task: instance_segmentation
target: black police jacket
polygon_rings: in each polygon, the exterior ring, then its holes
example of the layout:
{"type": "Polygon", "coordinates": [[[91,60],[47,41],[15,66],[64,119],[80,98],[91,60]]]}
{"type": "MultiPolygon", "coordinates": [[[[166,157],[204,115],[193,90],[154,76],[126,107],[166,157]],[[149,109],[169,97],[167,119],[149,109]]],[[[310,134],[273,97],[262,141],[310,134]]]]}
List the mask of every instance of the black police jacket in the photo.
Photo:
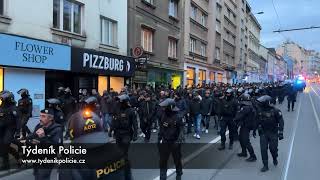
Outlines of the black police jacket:
{"type": "Polygon", "coordinates": [[[65,120],[64,113],[60,110],[54,109],[54,119],[55,123],[57,123],[61,125],[65,122],[65,120]]]}
{"type": "Polygon", "coordinates": [[[18,118],[18,113],[16,108],[13,104],[12,106],[6,107],[0,107],[0,127],[3,127],[16,129],[20,129],[20,122],[18,118]]]}
{"type": "Polygon", "coordinates": [[[29,116],[30,118],[32,115],[32,110],[33,106],[32,108],[33,102],[32,104],[32,99],[28,97],[25,97],[18,100],[18,109],[19,113],[24,114],[30,115],[29,116]]]}
{"type": "Polygon", "coordinates": [[[178,116],[178,113],[173,111],[174,112],[168,113],[163,113],[163,115],[161,119],[160,120],[160,128],[158,136],[159,143],[162,139],[162,142],[167,143],[171,143],[176,142],[180,139],[179,138],[181,132],[181,128],[183,125],[182,119],[178,116]]]}
{"type": "Polygon", "coordinates": [[[275,133],[279,131],[283,131],[284,127],[284,122],[281,111],[278,109],[274,107],[260,107],[257,113],[257,117],[258,121],[257,122],[257,126],[259,131],[271,132],[275,132],[275,133]]]}
{"type": "Polygon", "coordinates": [[[138,130],[138,124],[136,115],[133,109],[129,107],[125,109],[119,108],[118,110],[113,116],[112,122],[111,125],[111,129],[114,130],[116,136],[126,135],[133,136],[131,135],[136,135],[138,130]]]}
{"type": "Polygon", "coordinates": [[[227,100],[228,99],[224,99],[222,102],[222,106],[221,115],[224,117],[234,117],[236,115],[237,109],[237,103],[235,99],[234,98],[227,100]]]}
{"type": "Polygon", "coordinates": [[[252,130],[256,129],[255,112],[253,106],[249,106],[245,105],[246,106],[241,106],[239,111],[237,113],[234,120],[239,126],[247,127],[248,129],[252,130]]]}

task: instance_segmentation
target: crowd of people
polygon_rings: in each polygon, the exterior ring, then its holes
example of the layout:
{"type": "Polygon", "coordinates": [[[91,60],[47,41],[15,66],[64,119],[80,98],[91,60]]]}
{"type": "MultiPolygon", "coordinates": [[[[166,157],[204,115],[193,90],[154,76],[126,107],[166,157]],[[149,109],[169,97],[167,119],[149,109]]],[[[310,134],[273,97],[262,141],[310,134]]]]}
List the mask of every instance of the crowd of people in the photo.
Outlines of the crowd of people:
{"type": "MultiPolygon", "coordinates": [[[[282,112],[270,104],[282,104],[286,96],[288,101],[288,111],[294,111],[294,104],[296,100],[297,92],[293,84],[286,84],[282,82],[276,83],[254,83],[232,84],[217,83],[187,87],[178,87],[177,89],[167,88],[161,86],[155,89],[149,86],[143,88],[133,89],[126,86],[118,93],[113,90],[105,91],[100,95],[94,88],[90,93],[85,89],[79,90],[79,97],[74,97],[69,87],[58,87],[58,96],[46,100],[46,109],[42,110],[40,116],[40,124],[36,127],[34,132],[30,132],[27,126],[27,122],[32,116],[32,100],[27,89],[21,89],[18,93],[22,96],[16,104],[12,91],[4,91],[0,93],[1,104],[0,109],[0,144],[6,144],[5,148],[1,148],[0,154],[3,160],[1,169],[9,169],[8,153],[13,154],[16,159],[20,160],[19,153],[10,146],[16,139],[33,140],[38,136],[39,143],[43,142],[57,144],[62,144],[64,140],[69,139],[74,140],[77,135],[74,130],[79,118],[79,112],[89,110],[95,114],[95,122],[99,121],[103,131],[111,137],[113,136],[122,149],[125,149],[126,160],[129,160],[127,152],[131,141],[136,141],[141,136],[147,144],[151,139],[152,133],[158,132],[157,140],[159,144],[160,162],[160,179],[166,179],[168,156],[172,154],[176,165],[177,173],[177,179],[181,179],[182,172],[181,155],[181,145],[171,145],[173,144],[186,142],[184,136],[192,133],[194,138],[200,139],[203,134],[208,134],[210,130],[210,120],[214,121],[212,130],[215,129],[221,137],[221,143],[218,149],[222,151],[226,148],[226,131],[229,130],[229,149],[232,149],[235,141],[239,140],[242,150],[237,156],[246,157],[249,152],[248,162],[253,162],[257,160],[254,150],[250,142],[250,133],[256,138],[256,131],[259,131],[263,165],[262,172],[268,171],[268,147],[272,155],[274,165],[278,165],[277,156],[278,139],[283,139],[283,126],[282,112]],[[51,132],[50,138],[44,138],[51,132]],[[62,128],[57,131],[57,127],[62,128]],[[50,128],[54,130],[48,132],[50,128]]],[[[131,178],[130,170],[127,168],[126,178],[131,178]]],[[[39,177],[47,177],[48,172],[46,172],[39,177]]]]}

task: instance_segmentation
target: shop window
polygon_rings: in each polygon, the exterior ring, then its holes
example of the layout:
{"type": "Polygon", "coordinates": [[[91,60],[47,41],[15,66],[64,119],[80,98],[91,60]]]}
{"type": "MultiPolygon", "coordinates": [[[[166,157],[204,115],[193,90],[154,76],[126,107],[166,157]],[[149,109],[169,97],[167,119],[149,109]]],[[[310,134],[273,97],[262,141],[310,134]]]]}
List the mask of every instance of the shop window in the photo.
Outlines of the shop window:
{"type": "Polygon", "coordinates": [[[206,79],[206,71],[205,70],[201,70],[200,68],[199,73],[199,78],[198,76],[199,80],[199,84],[203,85],[201,84],[205,83],[206,79]]]}
{"type": "Polygon", "coordinates": [[[110,88],[113,88],[114,91],[118,92],[122,91],[121,90],[124,86],[124,78],[122,77],[110,77],[110,88]]]}
{"type": "Polygon", "coordinates": [[[0,15],[3,15],[4,13],[4,0],[0,0],[0,15]]]}
{"type": "Polygon", "coordinates": [[[177,40],[172,38],[169,38],[168,42],[169,40],[168,53],[168,57],[175,58],[177,58],[177,40]]]}
{"type": "Polygon", "coordinates": [[[3,91],[4,76],[4,73],[3,68],[0,68],[0,92],[3,91]]]}
{"type": "Polygon", "coordinates": [[[176,17],[177,17],[178,11],[178,4],[177,0],[170,0],[169,3],[169,16],[176,17]]]}
{"type": "Polygon", "coordinates": [[[100,95],[103,95],[103,91],[108,90],[108,77],[104,76],[99,76],[98,79],[98,91],[100,95]]]}
{"type": "Polygon", "coordinates": [[[141,43],[144,50],[148,52],[153,52],[153,33],[155,33],[151,30],[146,28],[142,28],[141,33],[141,43]]]}
{"type": "Polygon", "coordinates": [[[223,80],[223,74],[220,74],[219,72],[218,77],[218,81],[220,84],[223,80]]]}
{"type": "Polygon", "coordinates": [[[187,76],[186,74],[187,79],[187,83],[188,87],[190,87],[195,84],[195,69],[193,68],[187,68],[187,76]]]}
{"type": "Polygon", "coordinates": [[[215,81],[215,72],[210,72],[210,80],[211,82],[215,81]]]}
{"type": "Polygon", "coordinates": [[[117,47],[118,43],[117,32],[117,22],[113,20],[103,17],[101,17],[101,43],[107,45],[117,47]]]}
{"type": "Polygon", "coordinates": [[[83,8],[81,4],[70,0],[53,0],[53,27],[61,30],[79,34],[81,34],[81,28],[82,20],[83,8]]]}

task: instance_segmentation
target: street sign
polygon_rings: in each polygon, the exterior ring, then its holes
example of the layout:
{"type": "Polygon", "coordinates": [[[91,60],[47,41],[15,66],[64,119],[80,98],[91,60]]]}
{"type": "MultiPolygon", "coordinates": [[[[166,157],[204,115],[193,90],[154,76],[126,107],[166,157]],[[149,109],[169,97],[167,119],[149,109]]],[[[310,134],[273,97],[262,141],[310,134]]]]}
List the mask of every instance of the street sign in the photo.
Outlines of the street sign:
{"type": "Polygon", "coordinates": [[[135,60],[136,64],[136,68],[139,69],[146,69],[147,68],[146,65],[147,67],[147,62],[149,58],[147,57],[139,57],[141,58],[136,58],[135,60]]]}
{"type": "Polygon", "coordinates": [[[139,58],[143,55],[144,51],[142,47],[140,46],[138,46],[134,48],[132,54],[134,58],[139,58]]]}

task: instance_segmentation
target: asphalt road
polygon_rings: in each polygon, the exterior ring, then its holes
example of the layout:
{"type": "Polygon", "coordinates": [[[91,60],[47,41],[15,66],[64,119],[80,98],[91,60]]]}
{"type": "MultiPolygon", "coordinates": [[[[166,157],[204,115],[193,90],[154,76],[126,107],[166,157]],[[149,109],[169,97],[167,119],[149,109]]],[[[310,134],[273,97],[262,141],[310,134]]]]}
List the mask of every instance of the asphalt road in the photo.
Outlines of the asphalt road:
{"type": "MultiPolygon", "coordinates": [[[[240,146],[237,142],[233,150],[226,150],[222,152],[217,151],[219,138],[215,130],[210,129],[209,134],[203,134],[200,141],[193,138],[192,135],[187,137],[187,142],[194,143],[202,143],[201,146],[195,144],[196,149],[191,150],[184,155],[184,172],[182,180],[235,180],[247,179],[264,180],[299,180],[303,179],[308,180],[314,180],[319,179],[320,175],[319,167],[320,157],[320,133],[320,84],[310,84],[303,93],[299,93],[294,112],[288,112],[286,101],[281,105],[276,106],[282,110],[285,122],[284,140],[280,141],[279,146],[279,165],[276,167],[273,166],[272,161],[269,162],[269,171],[263,174],[259,171],[262,166],[261,158],[260,154],[259,137],[250,139],[255,150],[258,160],[253,163],[247,163],[244,158],[240,158],[236,155],[240,150],[240,146]],[[209,142],[211,144],[204,144],[209,142]]],[[[159,178],[159,169],[133,169],[133,175],[135,180],[155,180],[159,178]]],[[[4,179],[12,180],[25,179],[34,179],[32,175],[32,170],[26,170],[1,178],[4,179]]],[[[169,170],[168,175],[170,180],[175,180],[175,175],[174,170],[169,170]]],[[[152,135],[153,142],[157,138],[154,132],[152,135]]],[[[52,179],[56,179],[56,173],[52,173],[52,179]]],[[[143,142],[141,138],[139,142],[143,142]]]]}

